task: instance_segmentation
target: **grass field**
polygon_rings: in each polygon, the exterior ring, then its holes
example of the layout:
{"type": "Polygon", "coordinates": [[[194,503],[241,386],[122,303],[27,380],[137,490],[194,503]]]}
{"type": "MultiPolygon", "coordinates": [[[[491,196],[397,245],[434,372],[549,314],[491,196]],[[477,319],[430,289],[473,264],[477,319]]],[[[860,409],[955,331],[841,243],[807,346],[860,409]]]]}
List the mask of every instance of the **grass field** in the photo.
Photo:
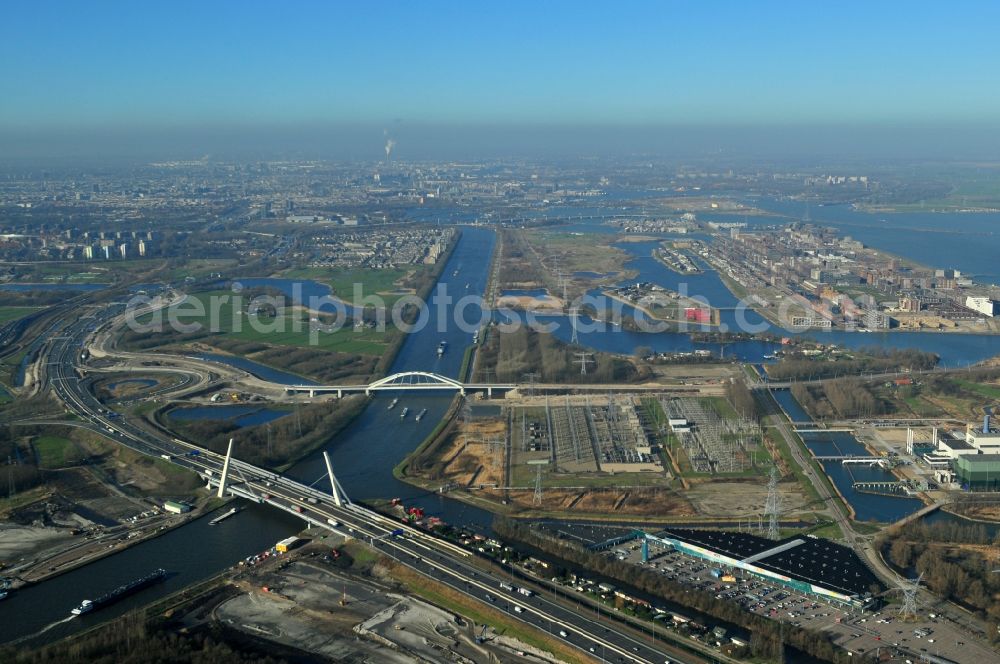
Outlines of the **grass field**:
{"type": "MultiPolygon", "coordinates": [[[[563,232],[543,231],[527,231],[524,236],[544,255],[550,256],[558,255],[560,259],[559,265],[562,270],[568,272],[584,271],[595,272],[603,274],[622,271],[624,263],[631,257],[623,250],[612,246],[603,238],[596,238],[592,235],[581,236],[563,232]]],[[[613,240],[612,235],[606,240],[613,240]]]]}
{"type": "Polygon", "coordinates": [[[362,296],[381,294],[387,307],[391,307],[402,295],[394,292],[399,289],[398,282],[408,274],[407,270],[394,268],[380,269],[348,269],[336,270],[324,268],[295,268],[285,272],[282,277],[292,279],[310,279],[330,286],[335,296],[346,302],[354,303],[355,284],[360,287],[362,296]]]}
{"type": "Polygon", "coordinates": [[[56,436],[41,436],[34,441],[34,446],[38,454],[40,467],[49,469],[65,467],[78,460],[81,456],[75,445],[68,439],[56,436]]]}
{"type": "Polygon", "coordinates": [[[37,310],[41,307],[19,306],[0,306],[0,324],[19,319],[37,310]]]}
{"type": "Polygon", "coordinates": [[[1000,386],[984,383],[978,383],[957,379],[953,381],[968,391],[984,396],[989,399],[1000,399],[1000,386]]]}
{"type": "MultiPolygon", "coordinates": [[[[193,301],[177,308],[177,321],[185,325],[198,323],[204,329],[213,329],[223,335],[241,340],[277,345],[307,347],[352,354],[379,355],[385,351],[389,342],[389,331],[381,332],[374,329],[346,327],[333,332],[317,332],[316,343],[312,344],[308,314],[300,309],[287,309],[278,317],[251,316],[244,310],[234,311],[231,294],[223,291],[211,291],[190,296],[201,304],[199,308],[193,301]]],[[[148,316],[140,322],[149,321],[148,316]]]]}

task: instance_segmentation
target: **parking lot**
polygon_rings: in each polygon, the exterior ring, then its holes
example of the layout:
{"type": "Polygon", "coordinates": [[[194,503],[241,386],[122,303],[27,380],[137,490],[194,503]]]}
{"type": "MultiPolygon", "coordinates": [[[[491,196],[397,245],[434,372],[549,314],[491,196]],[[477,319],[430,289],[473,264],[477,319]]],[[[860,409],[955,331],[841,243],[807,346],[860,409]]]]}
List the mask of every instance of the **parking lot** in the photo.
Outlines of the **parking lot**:
{"type": "Polygon", "coordinates": [[[894,655],[899,662],[909,659],[915,663],[921,655],[931,655],[962,664],[976,664],[997,659],[997,654],[962,627],[923,609],[916,619],[905,620],[898,615],[898,605],[894,604],[872,611],[842,606],[816,595],[808,595],[737,569],[724,569],[707,561],[649,543],[649,562],[642,563],[641,545],[636,541],[614,547],[608,554],[622,561],[651,568],[673,581],[714,594],[719,599],[735,602],[748,611],[796,626],[830,633],[838,645],[856,654],[872,656],[876,653],[894,655]]]}

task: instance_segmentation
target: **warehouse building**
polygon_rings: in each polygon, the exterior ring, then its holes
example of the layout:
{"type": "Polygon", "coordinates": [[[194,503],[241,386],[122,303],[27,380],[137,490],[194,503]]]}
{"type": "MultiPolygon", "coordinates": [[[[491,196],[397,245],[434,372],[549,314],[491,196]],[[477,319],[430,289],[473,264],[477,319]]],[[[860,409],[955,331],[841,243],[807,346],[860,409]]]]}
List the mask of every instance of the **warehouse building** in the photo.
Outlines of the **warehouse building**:
{"type": "Polygon", "coordinates": [[[703,559],[724,567],[739,569],[799,592],[821,596],[826,600],[857,608],[869,607],[882,587],[880,581],[854,551],[831,541],[810,536],[798,536],[775,541],[747,534],[716,530],[670,529],[654,535],[641,534],[647,540],[689,555],[703,559]]]}

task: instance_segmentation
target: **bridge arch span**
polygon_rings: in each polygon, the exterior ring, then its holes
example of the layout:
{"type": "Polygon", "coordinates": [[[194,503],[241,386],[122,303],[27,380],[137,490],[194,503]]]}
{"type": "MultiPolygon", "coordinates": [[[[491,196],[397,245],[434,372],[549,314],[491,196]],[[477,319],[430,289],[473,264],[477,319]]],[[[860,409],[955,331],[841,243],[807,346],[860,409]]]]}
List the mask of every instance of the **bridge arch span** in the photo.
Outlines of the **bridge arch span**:
{"type": "Polygon", "coordinates": [[[408,371],[390,375],[373,382],[368,385],[365,393],[371,393],[372,391],[398,389],[412,389],[416,388],[427,389],[452,389],[460,391],[464,394],[465,388],[464,384],[454,379],[430,372],[416,371],[408,371]]]}

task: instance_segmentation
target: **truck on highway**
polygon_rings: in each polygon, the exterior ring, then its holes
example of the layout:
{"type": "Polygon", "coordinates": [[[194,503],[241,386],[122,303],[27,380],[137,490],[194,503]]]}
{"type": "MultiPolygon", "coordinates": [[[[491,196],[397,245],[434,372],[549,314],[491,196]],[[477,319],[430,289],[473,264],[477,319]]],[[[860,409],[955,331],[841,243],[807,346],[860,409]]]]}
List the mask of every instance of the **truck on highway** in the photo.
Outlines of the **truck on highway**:
{"type": "Polygon", "coordinates": [[[518,587],[517,592],[523,595],[528,597],[532,597],[534,594],[534,592],[526,588],[522,587],[518,587]]]}
{"type": "Polygon", "coordinates": [[[499,585],[500,588],[507,591],[513,591],[514,587],[509,583],[502,581],[501,581],[499,585]]]}
{"type": "Polygon", "coordinates": [[[315,497],[311,497],[311,496],[306,498],[307,502],[314,505],[319,503],[319,502],[315,497]]]}
{"type": "Polygon", "coordinates": [[[338,527],[341,525],[339,521],[335,519],[331,518],[328,518],[327,521],[328,524],[334,527],[338,527]]]}

